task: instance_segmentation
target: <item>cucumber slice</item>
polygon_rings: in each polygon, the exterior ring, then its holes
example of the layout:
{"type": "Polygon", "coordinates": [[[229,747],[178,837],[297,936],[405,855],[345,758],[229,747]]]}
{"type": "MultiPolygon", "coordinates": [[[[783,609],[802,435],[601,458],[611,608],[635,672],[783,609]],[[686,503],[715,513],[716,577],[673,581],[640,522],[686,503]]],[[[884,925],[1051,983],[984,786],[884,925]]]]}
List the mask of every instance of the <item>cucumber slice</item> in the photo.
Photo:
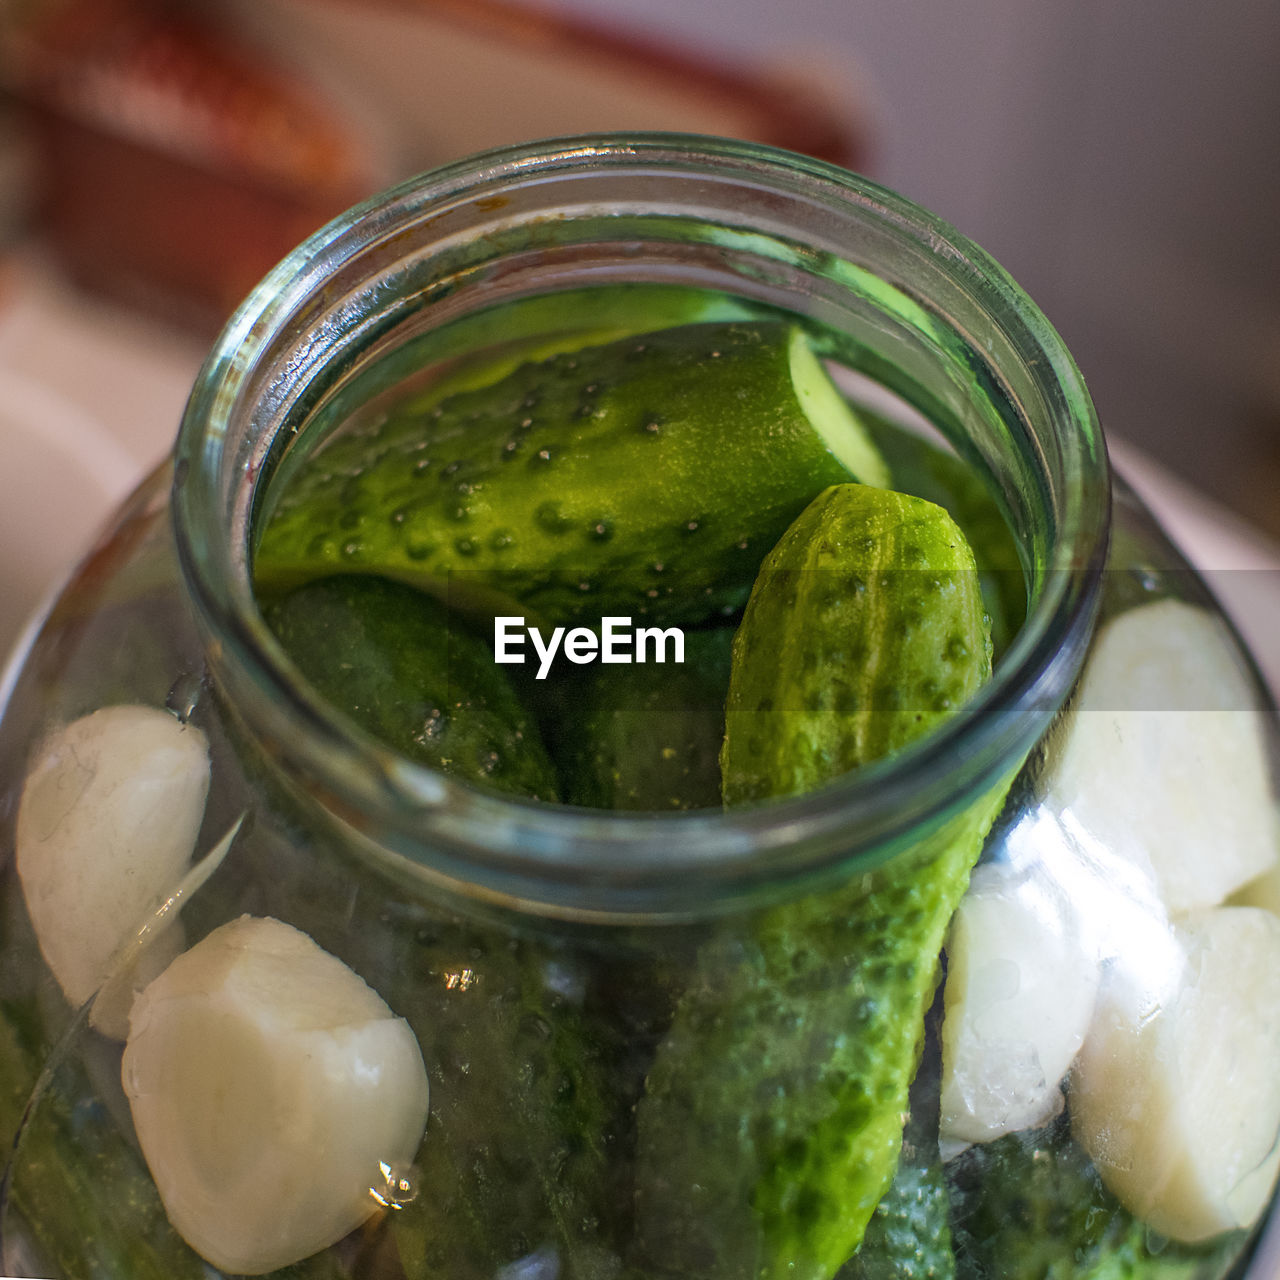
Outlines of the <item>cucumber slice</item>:
{"type": "Polygon", "coordinates": [[[875,451],[833,389],[823,393],[825,374],[785,322],[687,325],[526,364],[497,382],[451,397],[425,414],[394,415],[372,432],[322,449],[281,498],[256,552],[255,572],[266,587],[339,572],[372,572],[402,580],[482,613],[513,613],[513,601],[542,622],[636,615],[691,624],[740,607],[764,553],[812,497],[828,485],[853,478],[841,458],[864,458],[876,478],[875,451]]]}
{"type": "Polygon", "coordinates": [[[790,334],[789,353],[792,383],[797,398],[808,419],[833,455],[862,483],[883,488],[890,485],[889,470],[861,419],[841,395],[817,357],[802,331],[796,329],[790,334]]]}

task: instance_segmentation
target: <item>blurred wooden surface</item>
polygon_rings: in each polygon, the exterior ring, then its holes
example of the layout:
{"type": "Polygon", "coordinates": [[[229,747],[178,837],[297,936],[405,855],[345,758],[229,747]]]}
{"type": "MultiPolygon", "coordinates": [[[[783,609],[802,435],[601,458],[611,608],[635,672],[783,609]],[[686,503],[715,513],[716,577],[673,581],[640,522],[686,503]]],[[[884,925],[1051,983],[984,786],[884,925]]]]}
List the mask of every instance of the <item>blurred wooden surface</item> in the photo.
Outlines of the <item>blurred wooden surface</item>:
{"type": "MultiPolygon", "coordinates": [[[[739,63],[682,46],[674,36],[665,40],[531,0],[344,0],[349,8],[379,9],[412,17],[436,34],[450,28],[490,47],[492,57],[504,49],[515,53],[540,75],[566,69],[571,77],[589,74],[614,81],[617,92],[669,98],[674,111],[688,114],[688,130],[722,132],[792,150],[858,170],[867,165],[870,149],[866,125],[834,102],[820,83],[761,64],[739,63]],[[710,114],[724,118],[727,128],[707,130],[701,122],[710,114]]],[[[437,75],[447,57],[440,51],[431,61],[437,75]]],[[[597,128],[589,122],[572,128],[597,128]]],[[[493,83],[481,92],[495,92],[493,83]]]]}
{"type": "Polygon", "coordinates": [[[210,336],[270,267],[330,217],[396,179],[482,149],[554,135],[610,130],[671,130],[730,135],[783,146],[848,165],[861,164],[867,148],[855,121],[815,85],[776,76],[769,68],[734,65],[508,0],[73,0],[32,7],[28,20],[0,25],[3,82],[24,109],[36,176],[34,230],[80,283],[210,336]]]}

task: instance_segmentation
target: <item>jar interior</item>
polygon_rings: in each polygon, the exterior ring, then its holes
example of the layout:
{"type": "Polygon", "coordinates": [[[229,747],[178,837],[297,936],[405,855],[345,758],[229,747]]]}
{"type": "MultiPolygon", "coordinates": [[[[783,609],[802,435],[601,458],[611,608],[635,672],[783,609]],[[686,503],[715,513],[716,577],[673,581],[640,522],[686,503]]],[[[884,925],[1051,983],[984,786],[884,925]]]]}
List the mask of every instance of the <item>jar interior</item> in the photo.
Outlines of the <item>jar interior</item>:
{"type": "Polygon", "coordinates": [[[710,237],[705,223],[675,217],[607,218],[588,212],[576,220],[567,215],[540,234],[568,242],[520,249],[529,229],[501,225],[481,237],[498,261],[467,264],[442,275],[436,254],[399,259],[372,286],[366,281],[331,314],[359,317],[349,330],[323,332],[323,364],[309,369],[291,396],[262,396],[257,423],[269,445],[252,499],[252,527],[259,530],[270,515],[274,498],[337,430],[359,430],[396,403],[469,366],[479,367],[558,333],[569,335],[573,300],[590,315],[589,292],[656,288],[698,297],[715,313],[750,318],[785,317],[800,322],[850,401],[957,454],[985,480],[1009,523],[1023,563],[1029,595],[1050,561],[1057,516],[1045,459],[1028,423],[1047,414],[1034,386],[1006,377],[993,343],[1003,336],[987,322],[987,355],[949,318],[868,269],[831,258],[815,266],[785,241],[723,227],[710,237]],[[571,305],[520,310],[520,304],[558,296],[571,305]],[[370,302],[381,294],[395,303],[379,311],[370,302]],[[503,335],[503,321],[514,322],[520,338],[503,335]]]}
{"type": "Polygon", "coordinates": [[[686,162],[667,138],[582,160],[580,149],[511,157],[484,171],[448,170],[351,214],[281,265],[248,302],[215,351],[184,419],[175,493],[179,540],[198,603],[219,641],[220,678],[242,707],[262,708],[255,731],[304,755],[326,783],[345,793],[345,809],[382,811],[377,840],[420,864],[453,847],[467,881],[488,865],[504,881],[515,863],[535,862],[519,893],[537,899],[544,877],[598,887],[606,863],[617,887],[632,874],[653,893],[689,855],[671,848],[672,821],[715,873],[771,882],[784,868],[889,851],[923,820],[941,820],[1026,754],[1062,701],[1083,656],[1106,538],[1106,464],[1084,387],[1046,322],[997,266],[944,225],[885,192],[815,163],[743,160],[730,143],[711,164],[686,162]],[[898,427],[942,444],[982,479],[1006,521],[1014,544],[1018,630],[991,683],[942,730],[898,759],[876,762],[823,794],[744,813],[641,815],[554,811],[491,798],[435,774],[353,749],[342,726],[306,702],[255,606],[253,545],[279,496],[337,434],[358,430],[430,386],[576,327],[591,330],[603,303],[630,290],[638,297],[694,298],[725,315],[788,318],[802,326],[848,399],[898,427]]]}

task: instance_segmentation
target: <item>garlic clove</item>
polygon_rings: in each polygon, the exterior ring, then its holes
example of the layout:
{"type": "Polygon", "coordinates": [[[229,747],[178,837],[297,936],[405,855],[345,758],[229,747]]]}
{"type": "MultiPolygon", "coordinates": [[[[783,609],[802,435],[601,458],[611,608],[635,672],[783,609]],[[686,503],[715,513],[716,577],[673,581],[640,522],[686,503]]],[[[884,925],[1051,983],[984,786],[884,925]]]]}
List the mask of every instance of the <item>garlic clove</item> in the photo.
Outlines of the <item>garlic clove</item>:
{"type": "Polygon", "coordinates": [[[229,1273],[263,1274],[321,1250],[356,1228],[379,1207],[373,1192],[386,1185],[385,1167],[403,1171],[415,1156],[427,1120],[428,1084],[420,1049],[411,1031],[354,972],[299,931],[279,921],[245,916],[216,930],[177,960],[141,994],[133,1009],[121,1075],[143,1151],[172,1224],[200,1256],[229,1273]]]}
{"type": "MultiPolygon", "coordinates": [[[[210,778],[208,747],[203,733],[164,711],[145,706],[125,705],[104,708],[70,723],[46,739],[24,784],[16,828],[16,868],[41,952],[71,1005],[79,1007],[106,981],[117,954],[160,902],[173,892],[190,862],[203,816],[210,778]]],[[[128,993],[122,990],[104,1003],[108,1023],[120,1023],[108,1013],[113,1002],[127,1003],[128,993]]]]}
{"type": "Polygon", "coordinates": [[[940,1135],[948,1149],[1045,1124],[1062,1110],[1061,1085],[1089,1027],[1102,969],[1079,924],[1074,908],[1037,867],[1020,873],[999,862],[979,867],[952,923],[948,944],[942,1045],[943,1065],[940,1135]]]}
{"type": "Polygon", "coordinates": [[[1107,973],[1091,1025],[1072,1074],[1069,1097],[1074,1134],[1095,1163],[1107,1188],[1134,1214],[1171,1239],[1191,1242],[1255,1223],[1270,1198],[1280,1157],[1280,972],[1280,920],[1256,907],[1219,907],[1189,918],[1173,931],[1183,961],[1166,989],[1153,995],[1150,983],[1120,960],[1107,973]]]}

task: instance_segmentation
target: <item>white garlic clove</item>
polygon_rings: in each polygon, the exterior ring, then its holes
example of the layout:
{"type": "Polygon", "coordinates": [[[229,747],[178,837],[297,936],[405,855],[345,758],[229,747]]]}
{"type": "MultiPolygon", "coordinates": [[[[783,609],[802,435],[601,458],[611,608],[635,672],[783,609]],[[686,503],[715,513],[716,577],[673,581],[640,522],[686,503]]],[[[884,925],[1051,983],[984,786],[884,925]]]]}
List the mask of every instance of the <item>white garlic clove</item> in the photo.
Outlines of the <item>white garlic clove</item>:
{"type": "Polygon", "coordinates": [[[139,1140],[171,1222],[197,1253],[226,1272],[262,1275],[321,1250],[359,1226],[378,1206],[370,1191],[386,1181],[380,1165],[402,1170],[414,1159],[426,1122],[429,1089],[421,1052],[410,1029],[359,976],[301,932],[276,920],[244,917],[216,930],[177,960],[145,990],[134,1006],[121,1072],[139,1140]]]}
{"type": "Polygon", "coordinates": [[[1176,1240],[1195,1241],[1256,1222],[1271,1196],[1280,1154],[1280,920],[1258,907],[1219,907],[1190,918],[1173,931],[1183,962],[1166,989],[1153,999],[1150,983],[1120,960],[1108,970],[1090,1028],[1072,1074],[1069,1097],[1074,1133],[1098,1168],[1104,1183],[1130,1211],[1157,1231],[1176,1240]]]}
{"type": "Polygon", "coordinates": [[[1222,621],[1205,610],[1176,600],[1161,600],[1120,614],[1100,629],[1047,782],[1046,805],[1066,820],[1079,841],[1125,859],[1153,876],[1159,895],[1171,915],[1216,905],[1276,865],[1280,853],[1264,719],[1254,690],[1222,621]]]}
{"type": "MultiPolygon", "coordinates": [[[[205,735],[161,709],[122,704],[101,709],[64,726],[45,741],[24,784],[16,829],[16,867],[40,949],[69,1002],[78,1008],[108,979],[115,957],[159,903],[172,893],[188,868],[202,820],[210,779],[209,755],[205,735]]],[[[110,1024],[110,1005],[128,1001],[123,989],[104,1001],[104,1015],[110,1024]]]]}
{"type": "Polygon", "coordinates": [[[1100,963],[1079,925],[1076,912],[1048,878],[1034,868],[1020,873],[999,862],[978,867],[950,929],[942,1038],[941,1139],[949,1149],[1045,1124],[1063,1108],[1061,1085],[1089,1027],[1100,978],[1100,963]]]}

